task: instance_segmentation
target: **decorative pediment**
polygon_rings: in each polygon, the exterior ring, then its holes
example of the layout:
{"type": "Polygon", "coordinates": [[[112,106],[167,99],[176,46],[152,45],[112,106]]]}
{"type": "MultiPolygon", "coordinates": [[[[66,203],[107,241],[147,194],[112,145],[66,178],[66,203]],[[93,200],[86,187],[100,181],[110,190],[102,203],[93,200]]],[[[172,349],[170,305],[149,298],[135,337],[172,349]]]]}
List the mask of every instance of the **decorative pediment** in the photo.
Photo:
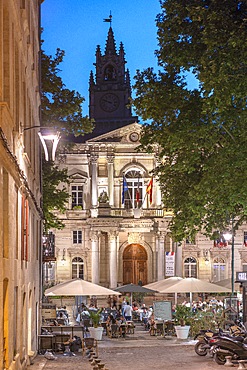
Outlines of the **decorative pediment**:
{"type": "Polygon", "coordinates": [[[115,130],[109,132],[105,134],[97,136],[97,137],[87,140],[87,143],[102,142],[115,143],[113,142],[126,143],[139,144],[140,135],[141,129],[141,124],[137,123],[133,123],[133,124],[128,125],[115,130]]]}
{"type": "Polygon", "coordinates": [[[77,181],[79,180],[81,182],[85,182],[87,180],[88,176],[88,174],[86,172],[78,170],[78,168],[72,168],[72,169],[68,171],[68,175],[72,180],[77,181]]]}

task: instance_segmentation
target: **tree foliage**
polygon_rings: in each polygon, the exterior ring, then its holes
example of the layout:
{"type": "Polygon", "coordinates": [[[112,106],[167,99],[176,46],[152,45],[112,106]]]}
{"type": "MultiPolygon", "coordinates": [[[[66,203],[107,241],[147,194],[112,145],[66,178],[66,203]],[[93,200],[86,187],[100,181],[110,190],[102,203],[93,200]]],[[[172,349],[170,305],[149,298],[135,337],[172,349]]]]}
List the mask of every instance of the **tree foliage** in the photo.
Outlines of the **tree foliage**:
{"type": "Polygon", "coordinates": [[[59,66],[62,62],[65,54],[63,50],[57,49],[54,57],[45,54],[43,50],[41,50],[41,99],[42,102],[41,107],[41,113],[42,125],[55,128],[62,132],[63,136],[73,134],[74,136],[83,135],[91,132],[93,127],[92,122],[87,116],[83,117],[82,104],[85,100],[79,93],[74,90],[69,90],[64,84],[61,77],[59,75],[60,71],[59,66]]]}
{"type": "Polygon", "coordinates": [[[156,53],[160,70],[156,74],[152,68],[137,72],[135,85],[136,97],[134,101],[138,114],[151,122],[144,124],[141,148],[153,153],[159,147],[159,163],[154,172],[159,180],[165,207],[173,209],[174,213],[171,229],[175,239],[180,240],[201,230],[210,236],[213,230],[221,230],[226,227],[229,215],[237,217],[238,221],[235,226],[244,221],[247,215],[247,187],[245,179],[247,175],[246,116],[247,69],[246,24],[247,3],[243,1],[231,0],[160,0],[161,10],[156,19],[159,47],[156,53]],[[193,90],[188,88],[187,79],[188,73],[192,73],[198,82],[198,88],[193,90]]]}
{"type": "Polygon", "coordinates": [[[69,182],[69,180],[66,169],[61,169],[52,162],[43,161],[43,179],[43,202],[44,224],[44,230],[46,234],[51,228],[61,229],[65,226],[53,211],[58,211],[62,213],[66,211],[66,206],[69,199],[69,194],[67,191],[66,186],[69,182]]]}
{"type": "MultiPolygon", "coordinates": [[[[62,137],[59,143],[58,153],[64,146],[72,144],[68,139],[66,143],[66,137],[70,135],[79,136],[92,131],[93,123],[87,116],[83,117],[82,108],[82,104],[85,99],[77,92],[66,88],[59,74],[60,70],[58,66],[63,61],[64,51],[57,49],[55,57],[47,55],[41,49],[41,116],[42,126],[50,127],[54,128],[60,132],[62,137]]],[[[65,169],[60,170],[52,161],[47,162],[43,159],[43,198],[44,228],[46,233],[51,228],[61,228],[65,226],[53,211],[65,212],[69,196],[66,186],[69,182],[69,178],[65,169]]]]}

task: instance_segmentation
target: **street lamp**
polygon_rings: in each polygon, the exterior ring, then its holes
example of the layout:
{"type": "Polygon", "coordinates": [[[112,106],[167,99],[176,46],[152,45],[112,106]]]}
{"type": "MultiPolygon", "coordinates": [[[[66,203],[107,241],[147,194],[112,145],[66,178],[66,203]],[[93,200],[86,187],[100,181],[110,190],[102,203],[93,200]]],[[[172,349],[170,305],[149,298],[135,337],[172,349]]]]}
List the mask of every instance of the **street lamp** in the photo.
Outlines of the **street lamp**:
{"type": "Polygon", "coordinates": [[[25,131],[38,128],[39,130],[38,135],[42,144],[44,150],[45,158],[46,161],[49,161],[49,157],[48,148],[46,141],[52,143],[51,157],[52,161],[55,161],[55,155],[59,140],[60,140],[60,133],[53,128],[49,127],[33,126],[31,127],[23,128],[23,131],[25,131]]]}
{"type": "Polygon", "coordinates": [[[232,232],[228,231],[224,233],[223,232],[223,236],[226,241],[228,241],[232,240],[231,251],[231,295],[234,296],[234,261],[234,231],[233,222],[234,220],[232,218],[232,224],[231,231],[232,232]]]}

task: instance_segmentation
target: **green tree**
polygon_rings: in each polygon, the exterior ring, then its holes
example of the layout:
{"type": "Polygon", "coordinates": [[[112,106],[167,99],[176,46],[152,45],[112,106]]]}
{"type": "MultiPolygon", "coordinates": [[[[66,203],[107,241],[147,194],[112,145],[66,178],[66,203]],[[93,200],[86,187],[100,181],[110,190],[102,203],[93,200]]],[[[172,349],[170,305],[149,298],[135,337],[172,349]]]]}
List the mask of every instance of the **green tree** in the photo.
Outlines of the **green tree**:
{"type": "MultiPolygon", "coordinates": [[[[92,131],[93,123],[87,116],[83,117],[82,108],[82,104],[85,99],[77,92],[66,88],[59,74],[60,70],[58,66],[63,61],[64,51],[57,49],[55,57],[47,55],[41,49],[41,116],[42,126],[51,127],[57,130],[61,133],[61,138],[59,145],[58,152],[68,145],[72,145],[72,141],[65,138],[70,135],[79,136],[92,131]]],[[[66,186],[69,182],[69,178],[65,169],[60,170],[52,161],[46,162],[43,158],[43,201],[44,223],[44,231],[47,232],[51,228],[63,228],[64,224],[56,215],[53,211],[65,212],[69,196],[66,186]]]]}
{"type": "Polygon", "coordinates": [[[47,233],[51,228],[62,229],[64,226],[63,222],[59,218],[54,211],[58,211],[62,213],[66,212],[66,206],[69,199],[69,194],[67,191],[66,186],[69,182],[69,178],[66,169],[60,170],[53,162],[43,161],[43,169],[42,173],[43,187],[43,203],[44,225],[44,232],[47,233]]]}
{"type": "Polygon", "coordinates": [[[150,120],[144,125],[141,149],[156,153],[158,148],[159,163],[154,172],[160,182],[164,205],[174,210],[174,216],[171,227],[175,240],[181,240],[187,236],[194,236],[199,229],[211,236],[214,230],[221,230],[226,227],[228,217],[234,215],[240,220],[235,226],[247,219],[247,185],[245,179],[247,175],[246,156],[247,156],[246,135],[247,50],[246,43],[246,2],[234,0],[160,0],[161,10],[156,19],[158,30],[158,44],[159,48],[156,52],[159,68],[156,74],[152,68],[137,72],[135,85],[136,95],[134,102],[137,112],[145,120],[150,120]],[[199,87],[193,90],[188,88],[188,73],[194,75],[199,87]]]}
{"type": "Polygon", "coordinates": [[[59,74],[61,71],[58,66],[62,63],[65,53],[63,50],[57,49],[54,59],[51,55],[46,55],[42,49],[41,52],[41,113],[42,125],[58,129],[65,136],[72,134],[75,136],[83,135],[91,132],[93,127],[92,122],[87,116],[83,117],[82,105],[85,100],[79,93],[74,90],[69,90],[64,84],[59,74]]]}

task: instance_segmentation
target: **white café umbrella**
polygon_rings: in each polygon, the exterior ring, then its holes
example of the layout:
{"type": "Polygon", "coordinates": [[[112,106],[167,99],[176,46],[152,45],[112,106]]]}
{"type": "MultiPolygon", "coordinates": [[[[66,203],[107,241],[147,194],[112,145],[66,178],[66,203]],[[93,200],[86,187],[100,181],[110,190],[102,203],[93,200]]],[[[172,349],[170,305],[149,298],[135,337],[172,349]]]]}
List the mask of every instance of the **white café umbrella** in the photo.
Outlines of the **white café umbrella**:
{"type": "MultiPolygon", "coordinates": [[[[167,288],[174,285],[175,284],[184,279],[181,277],[173,276],[175,277],[172,277],[160,280],[146,285],[144,287],[151,289],[154,289],[157,290],[160,294],[160,290],[167,288]]],[[[177,304],[177,293],[175,293],[175,304],[177,304]]]]}
{"type": "MultiPolygon", "coordinates": [[[[232,285],[232,281],[229,277],[228,279],[224,279],[216,282],[214,283],[220,286],[225,287],[231,289],[232,285]]],[[[240,289],[240,284],[238,283],[234,283],[234,291],[239,291],[240,289]]]]}
{"type": "Polygon", "coordinates": [[[144,285],[144,287],[155,290],[160,291],[160,289],[164,289],[174,285],[175,284],[183,279],[184,278],[180,277],[174,276],[176,277],[172,277],[168,278],[144,285]]]}
{"type": "Polygon", "coordinates": [[[45,290],[45,296],[100,296],[115,295],[119,295],[121,294],[112,290],[99,285],[87,281],[79,278],[78,278],[63,282],[45,290]]]}
{"type": "Polygon", "coordinates": [[[160,290],[159,289],[160,293],[190,293],[190,304],[192,304],[192,293],[224,293],[231,292],[231,289],[224,287],[202,280],[194,278],[185,278],[180,281],[175,283],[171,286],[160,290]]]}

